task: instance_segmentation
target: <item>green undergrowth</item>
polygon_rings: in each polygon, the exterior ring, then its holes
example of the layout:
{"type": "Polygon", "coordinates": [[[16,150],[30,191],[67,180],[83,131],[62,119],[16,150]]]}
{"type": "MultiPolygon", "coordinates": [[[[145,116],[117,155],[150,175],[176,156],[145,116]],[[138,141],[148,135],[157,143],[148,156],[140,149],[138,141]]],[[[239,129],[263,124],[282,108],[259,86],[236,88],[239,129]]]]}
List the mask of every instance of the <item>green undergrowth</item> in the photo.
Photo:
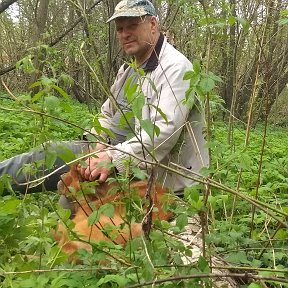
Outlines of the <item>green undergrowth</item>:
{"type": "Polygon", "coordinates": [[[234,128],[232,145],[227,144],[228,133],[227,128],[223,123],[215,124],[214,137],[211,145],[212,149],[212,158],[213,167],[212,171],[213,179],[237,191],[240,195],[247,196],[253,199],[257,199],[266,204],[267,208],[262,206],[262,210],[258,208],[253,209],[251,204],[230,193],[217,188],[212,188],[208,201],[210,205],[210,233],[207,237],[207,243],[212,244],[216,252],[229,262],[233,266],[259,268],[260,275],[280,276],[287,279],[288,275],[288,231],[286,227],[280,225],[273,216],[278,217],[287,225],[287,218],[280,213],[288,213],[288,139],[287,128],[276,128],[272,126],[267,128],[267,134],[265,138],[265,146],[262,152],[264,137],[264,126],[261,125],[251,131],[249,143],[245,145],[245,136],[246,130],[239,126],[234,128]],[[272,208],[276,208],[271,215],[266,214],[272,208]],[[279,271],[275,272],[266,270],[266,268],[279,271]]]}
{"type": "Polygon", "coordinates": [[[90,129],[92,116],[86,105],[82,105],[77,101],[69,99],[62,99],[51,95],[45,98],[45,100],[39,103],[31,103],[31,98],[27,95],[21,95],[17,97],[18,101],[14,101],[7,95],[1,95],[0,102],[0,161],[6,159],[19,153],[28,151],[30,149],[50,140],[61,140],[76,139],[83,134],[83,129],[90,129]],[[53,119],[36,113],[43,113],[51,115],[53,119]]]}
{"type": "MultiPolygon", "coordinates": [[[[232,143],[227,145],[228,131],[225,122],[214,123],[212,130],[212,141],[208,144],[212,151],[212,164],[209,170],[204,172],[214,180],[237,192],[242,198],[224,189],[211,186],[206,206],[202,188],[196,186],[185,191],[185,202],[180,201],[178,206],[170,207],[176,214],[176,226],[173,233],[183,232],[188,217],[204,211],[208,213],[209,232],[205,236],[207,255],[219,255],[231,266],[231,272],[241,272],[254,268],[260,276],[279,277],[287,280],[288,262],[288,231],[276,221],[277,217],[287,223],[282,213],[288,213],[288,134],[285,128],[268,127],[264,153],[262,153],[264,126],[260,126],[251,131],[249,145],[245,144],[245,130],[240,126],[234,126],[232,143]],[[257,198],[260,202],[260,208],[253,209],[251,204],[242,197],[257,198]]],[[[57,205],[59,194],[51,192],[28,195],[12,195],[0,196],[0,282],[3,287],[124,287],[137,283],[182,275],[195,275],[209,273],[209,260],[202,257],[193,265],[183,265],[181,256],[191,256],[191,250],[167,234],[170,224],[166,222],[154,224],[159,228],[152,231],[149,241],[142,239],[135,239],[125,248],[109,243],[98,243],[93,246],[93,255],[80,250],[81,265],[69,264],[67,256],[62,253],[51,235],[61,217],[72,228],[68,212],[57,205]]],[[[62,140],[75,139],[84,132],[79,127],[89,129],[93,116],[85,106],[70,100],[51,97],[50,102],[28,107],[35,111],[48,113],[71,124],[34,113],[24,112],[26,100],[24,94],[18,103],[4,98],[0,99],[0,117],[0,156],[1,160],[30,149],[48,140],[62,140]]],[[[201,278],[184,281],[164,282],[156,287],[213,287],[210,280],[201,278]]],[[[262,287],[260,283],[247,279],[239,280],[239,287],[262,287]]],[[[288,287],[275,281],[269,281],[269,287],[288,287]]],[[[113,214],[113,209],[108,205],[104,213],[113,214]]]]}

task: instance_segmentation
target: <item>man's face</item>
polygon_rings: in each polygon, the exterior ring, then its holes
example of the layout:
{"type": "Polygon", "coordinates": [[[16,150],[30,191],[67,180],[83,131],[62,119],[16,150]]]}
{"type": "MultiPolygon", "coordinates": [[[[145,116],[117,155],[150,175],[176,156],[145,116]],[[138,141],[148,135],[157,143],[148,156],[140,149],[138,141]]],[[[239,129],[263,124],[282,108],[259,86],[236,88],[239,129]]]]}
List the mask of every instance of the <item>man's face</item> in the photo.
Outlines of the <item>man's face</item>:
{"type": "Polygon", "coordinates": [[[117,37],[121,46],[124,49],[125,53],[131,56],[135,56],[136,60],[143,58],[151,48],[154,43],[155,39],[155,34],[156,30],[157,22],[155,17],[147,16],[140,17],[120,17],[115,20],[116,25],[117,37]]]}

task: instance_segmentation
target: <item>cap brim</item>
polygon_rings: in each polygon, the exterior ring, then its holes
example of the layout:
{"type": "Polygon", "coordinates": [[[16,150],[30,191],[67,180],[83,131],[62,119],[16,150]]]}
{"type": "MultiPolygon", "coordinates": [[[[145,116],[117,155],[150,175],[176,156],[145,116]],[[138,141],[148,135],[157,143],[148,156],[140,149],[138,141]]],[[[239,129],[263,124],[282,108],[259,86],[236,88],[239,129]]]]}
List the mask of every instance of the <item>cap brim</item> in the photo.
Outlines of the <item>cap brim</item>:
{"type": "Polygon", "coordinates": [[[139,12],[134,11],[132,12],[124,11],[126,12],[120,12],[116,14],[112,15],[113,16],[109,18],[106,22],[107,23],[111,22],[111,21],[121,17],[139,17],[143,16],[148,15],[146,11],[145,13],[139,11],[139,12]]]}

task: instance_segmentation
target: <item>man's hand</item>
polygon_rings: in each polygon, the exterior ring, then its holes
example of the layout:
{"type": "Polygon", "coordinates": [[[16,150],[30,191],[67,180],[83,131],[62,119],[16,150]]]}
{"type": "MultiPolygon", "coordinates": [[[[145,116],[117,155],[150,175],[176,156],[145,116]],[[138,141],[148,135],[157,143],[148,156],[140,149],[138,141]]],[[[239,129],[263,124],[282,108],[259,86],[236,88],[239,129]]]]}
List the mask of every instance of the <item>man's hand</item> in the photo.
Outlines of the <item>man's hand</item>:
{"type": "Polygon", "coordinates": [[[105,165],[111,163],[111,159],[108,154],[104,151],[100,151],[95,154],[95,157],[89,157],[85,162],[87,163],[87,167],[82,167],[79,163],[78,170],[79,172],[84,179],[89,181],[93,181],[97,179],[98,179],[99,183],[101,183],[105,182],[108,177],[110,170],[111,169],[106,168],[105,165]]]}

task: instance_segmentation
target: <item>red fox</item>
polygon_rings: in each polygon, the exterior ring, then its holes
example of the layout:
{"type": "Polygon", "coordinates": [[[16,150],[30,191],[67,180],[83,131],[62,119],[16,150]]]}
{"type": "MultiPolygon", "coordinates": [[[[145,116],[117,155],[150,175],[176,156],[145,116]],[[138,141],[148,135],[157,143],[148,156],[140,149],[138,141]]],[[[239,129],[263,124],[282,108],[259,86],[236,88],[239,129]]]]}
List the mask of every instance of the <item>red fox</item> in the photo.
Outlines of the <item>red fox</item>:
{"type": "MultiPolygon", "coordinates": [[[[81,191],[82,179],[77,170],[76,166],[72,166],[69,172],[62,175],[58,185],[58,189],[60,193],[77,199],[75,206],[75,213],[72,219],[75,225],[73,230],[82,241],[76,240],[70,240],[68,230],[64,224],[59,224],[54,235],[55,238],[64,252],[69,255],[73,254],[81,248],[91,251],[90,240],[97,241],[101,240],[112,241],[116,244],[120,244],[125,245],[127,241],[143,234],[141,221],[128,224],[125,220],[125,203],[123,199],[137,194],[143,201],[142,209],[147,207],[145,196],[148,186],[148,181],[137,181],[131,182],[128,188],[122,189],[116,181],[111,184],[106,183],[100,184],[95,187],[95,193],[84,196],[84,192],[79,198],[79,191],[81,191]],[[94,224],[88,226],[88,218],[94,210],[99,210],[102,205],[110,202],[114,207],[114,213],[111,218],[102,213],[94,224]]],[[[167,211],[163,208],[164,204],[172,203],[172,199],[169,195],[168,189],[162,187],[158,184],[153,184],[150,193],[153,202],[152,213],[152,219],[168,220],[172,218],[173,214],[171,211],[167,211]]]]}

